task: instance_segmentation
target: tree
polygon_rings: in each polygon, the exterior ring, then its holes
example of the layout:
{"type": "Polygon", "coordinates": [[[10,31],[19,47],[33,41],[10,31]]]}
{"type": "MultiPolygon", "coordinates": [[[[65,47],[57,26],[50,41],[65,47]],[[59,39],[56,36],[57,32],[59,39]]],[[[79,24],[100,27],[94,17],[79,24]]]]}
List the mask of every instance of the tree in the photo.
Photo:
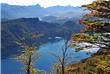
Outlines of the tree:
{"type": "Polygon", "coordinates": [[[69,45],[70,38],[66,38],[68,39],[64,40],[64,45],[62,47],[61,51],[61,55],[58,55],[52,52],[50,52],[50,54],[57,58],[58,62],[59,63],[54,64],[54,74],[66,74],[65,71],[65,67],[68,63],[68,59],[70,58],[68,54],[70,53],[68,53],[69,45]]]}
{"type": "Polygon", "coordinates": [[[41,35],[40,34],[36,34],[35,32],[35,34],[27,32],[24,31],[23,34],[23,36],[18,39],[17,38],[16,44],[20,46],[19,47],[22,49],[22,53],[18,56],[17,56],[16,60],[17,58],[17,62],[18,61],[24,65],[23,69],[25,70],[26,74],[36,74],[42,71],[43,73],[44,71],[37,69],[33,67],[34,63],[37,62],[40,57],[39,53],[38,55],[38,50],[35,48],[38,48],[36,44],[35,39],[40,37],[41,35]]]}
{"type": "Polygon", "coordinates": [[[110,56],[110,1],[104,0],[99,0],[92,2],[93,3],[87,5],[83,5],[84,8],[85,6],[88,10],[92,11],[91,12],[85,15],[84,14],[84,18],[80,20],[80,23],[84,25],[84,29],[80,31],[82,32],[81,33],[73,35],[72,38],[73,41],[72,46],[76,47],[79,50],[84,50],[82,49],[90,47],[92,48],[94,47],[90,45],[84,46],[78,46],[79,43],[83,43],[84,42],[94,45],[98,46],[100,49],[97,53],[92,55],[92,57],[85,59],[82,63],[81,61],[81,65],[85,65],[80,69],[83,69],[84,73],[85,74],[110,74],[110,60],[109,62],[110,56]]]}
{"type": "Polygon", "coordinates": [[[24,65],[24,69],[26,73],[27,74],[36,74],[37,72],[37,71],[34,67],[33,69],[33,64],[37,61],[39,57],[38,52],[34,47],[29,47],[21,52],[23,53],[17,57],[17,60],[24,65]],[[36,55],[37,55],[37,56],[36,57],[36,55]]]}
{"type": "Polygon", "coordinates": [[[68,41],[70,40],[66,40],[64,46],[63,48],[62,46],[62,57],[59,57],[59,61],[61,65],[61,68],[62,74],[65,74],[65,68],[67,56],[68,45],[68,41]]]}
{"type": "Polygon", "coordinates": [[[95,1],[90,4],[86,5],[83,5],[83,7],[85,7],[92,12],[89,13],[84,15],[84,18],[79,21],[81,22],[79,23],[84,24],[84,29],[80,31],[84,33],[78,33],[80,34],[73,35],[72,40],[79,42],[85,42],[97,45],[98,46],[101,48],[109,49],[110,47],[110,33],[109,35],[110,31],[110,21],[109,23],[110,15],[110,1],[98,0],[99,1],[95,1]]]}
{"type": "Polygon", "coordinates": [[[64,45],[65,46],[62,46],[61,52],[62,54],[61,55],[57,55],[54,53],[49,53],[52,55],[57,58],[59,63],[58,63],[54,65],[54,69],[56,69],[56,72],[54,73],[61,74],[65,74],[65,66],[67,61],[68,55],[67,56],[68,52],[67,54],[68,48],[68,41],[70,40],[65,40],[64,45]]]}

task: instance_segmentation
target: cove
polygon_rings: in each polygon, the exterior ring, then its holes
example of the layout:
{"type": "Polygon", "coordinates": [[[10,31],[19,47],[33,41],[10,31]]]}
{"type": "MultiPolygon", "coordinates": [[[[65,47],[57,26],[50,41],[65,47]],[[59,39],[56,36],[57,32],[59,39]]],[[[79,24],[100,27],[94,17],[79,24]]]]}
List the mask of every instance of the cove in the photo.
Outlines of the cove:
{"type": "MultiPolygon", "coordinates": [[[[56,54],[57,55],[61,55],[62,54],[61,49],[64,44],[64,40],[61,40],[57,42],[51,42],[53,43],[50,42],[44,45],[40,46],[39,51],[40,56],[41,54],[41,58],[36,62],[34,67],[39,68],[37,69],[45,70],[47,73],[48,74],[51,70],[54,64],[58,62],[57,58],[50,54],[51,52],[56,54]]],[[[12,57],[10,58],[9,58],[1,60],[2,71],[1,69],[2,73],[3,74],[25,74],[23,70],[22,69],[23,64],[22,66],[20,63],[13,59],[13,57],[12,57]]],[[[74,63],[83,59],[90,57],[90,54],[87,54],[87,53],[83,51],[75,52],[75,49],[73,48],[69,48],[68,51],[69,56],[71,57],[69,61],[70,63],[74,63]]]]}

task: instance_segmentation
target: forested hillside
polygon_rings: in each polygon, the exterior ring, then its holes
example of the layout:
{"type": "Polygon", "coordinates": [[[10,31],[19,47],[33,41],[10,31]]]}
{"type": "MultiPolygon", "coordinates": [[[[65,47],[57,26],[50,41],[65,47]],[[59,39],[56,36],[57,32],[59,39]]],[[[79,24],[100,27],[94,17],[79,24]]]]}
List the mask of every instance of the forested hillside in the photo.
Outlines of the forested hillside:
{"type": "Polygon", "coordinates": [[[38,34],[42,34],[43,36],[35,42],[37,42],[39,44],[37,45],[42,44],[47,42],[54,41],[55,39],[55,37],[60,37],[65,38],[65,35],[68,35],[69,37],[70,32],[75,33],[80,31],[81,27],[80,25],[71,21],[66,22],[64,23],[66,24],[62,25],[55,23],[50,23],[38,20],[40,19],[38,18],[22,18],[20,19],[12,20],[4,22],[2,22],[1,29],[2,27],[1,31],[2,33],[0,34],[2,34],[1,38],[2,42],[2,56],[5,57],[17,52],[18,51],[19,51],[17,46],[15,42],[22,37],[23,37],[23,33],[26,32],[34,34],[32,35],[36,34],[34,35],[38,34]],[[76,27],[79,27],[79,29],[74,28],[76,27]],[[11,50],[12,50],[12,52],[8,52],[11,50]],[[51,39],[48,38],[52,37],[51,38],[51,39]]]}

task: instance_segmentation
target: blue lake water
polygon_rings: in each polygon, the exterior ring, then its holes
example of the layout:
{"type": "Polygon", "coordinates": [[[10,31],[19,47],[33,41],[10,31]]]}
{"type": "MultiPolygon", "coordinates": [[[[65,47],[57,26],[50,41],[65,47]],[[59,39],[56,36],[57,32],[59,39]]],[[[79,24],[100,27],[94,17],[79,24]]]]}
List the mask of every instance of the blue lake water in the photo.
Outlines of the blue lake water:
{"type": "MultiPolygon", "coordinates": [[[[61,55],[61,49],[64,44],[64,40],[60,40],[60,41],[52,43],[48,43],[44,45],[42,45],[39,49],[39,53],[41,56],[42,57],[38,60],[39,61],[35,63],[35,67],[39,69],[46,70],[44,71],[50,72],[52,68],[53,64],[57,62],[57,58],[53,56],[50,54],[49,53],[51,52],[56,54],[57,55],[61,55]]],[[[22,69],[22,65],[18,62],[12,58],[8,58],[6,59],[5,59],[1,61],[2,69],[2,74],[24,74],[23,70],[22,69]]],[[[74,63],[76,61],[80,61],[78,60],[84,59],[90,56],[91,55],[87,55],[86,52],[82,51],[78,52],[74,52],[76,51],[72,48],[69,48],[68,51],[68,53],[71,58],[69,61],[71,61],[71,63],[74,63]]]]}

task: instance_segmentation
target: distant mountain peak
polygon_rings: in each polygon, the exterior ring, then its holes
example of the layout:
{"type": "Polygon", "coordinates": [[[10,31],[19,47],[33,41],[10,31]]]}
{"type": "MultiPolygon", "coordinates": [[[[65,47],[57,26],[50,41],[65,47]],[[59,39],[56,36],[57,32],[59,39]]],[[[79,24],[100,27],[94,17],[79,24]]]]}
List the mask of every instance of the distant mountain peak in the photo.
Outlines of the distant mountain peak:
{"type": "Polygon", "coordinates": [[[41,7],[40,4],[36,4],[36,6],[41,7]]]}

